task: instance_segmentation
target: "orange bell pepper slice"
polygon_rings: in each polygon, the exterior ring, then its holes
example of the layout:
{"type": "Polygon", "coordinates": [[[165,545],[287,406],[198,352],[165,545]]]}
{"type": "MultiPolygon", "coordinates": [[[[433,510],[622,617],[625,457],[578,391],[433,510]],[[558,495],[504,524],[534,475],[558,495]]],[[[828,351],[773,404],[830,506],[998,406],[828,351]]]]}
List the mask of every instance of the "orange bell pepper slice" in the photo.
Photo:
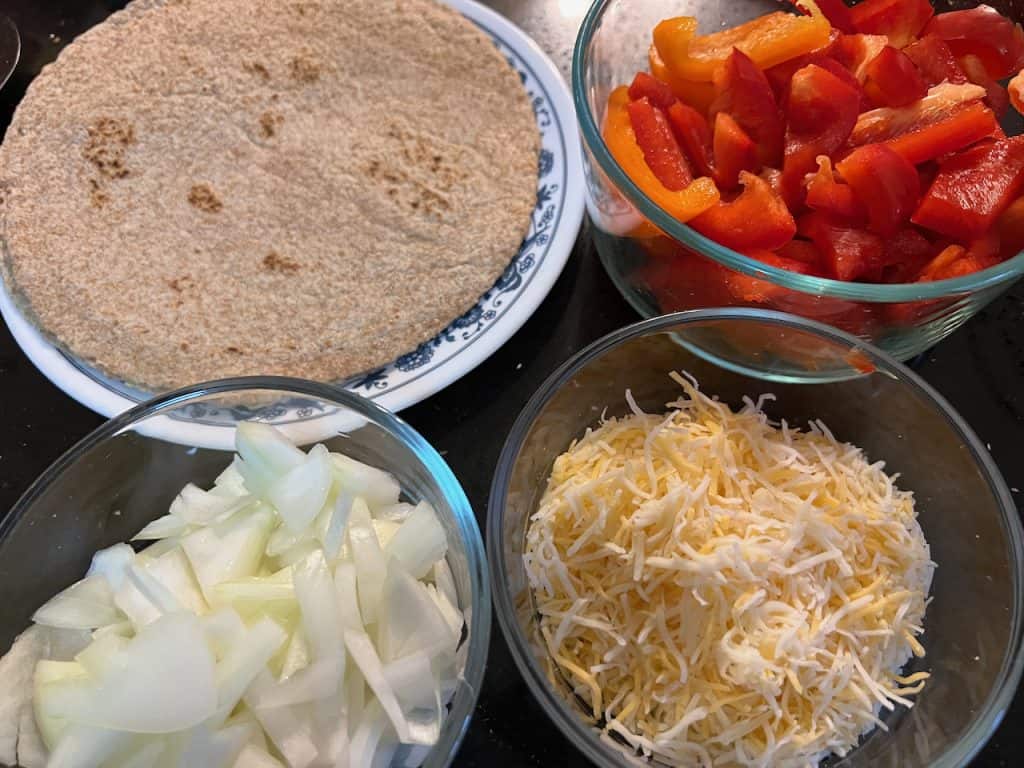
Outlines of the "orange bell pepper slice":
{"type": "Polygon", "coordinates": [[[674,77],[688,81],[711,81],[716,68],[727,59],[733,48],[737,48],[749,56],[760,69],[766,69],[826,45],[829,41],[831,26],[823,15],[799,16],[779,11],[761,16],[738,26],[701,36],[696,34],[697,20],[691,17],[678,17],[665,20],[656,26],[653,35],[654,44],[667,69],[674,77]]]}
{"type": "Polygon", "coordinates": [[[681,222],[686,222],[716,204],[719,199],[719,192],[712,179],[705,177],[698,178],[681,190],[673,191],[664,186],[646,163],[643,152],[637,142],[627,107],[629,103],[628,90],[624,85],[615,89],[609,96],[608,107],[603,129],[604,140],[611,154],[631,179],[654,203],[681,222]]]}
{"type": "Polygon", "coordinates": [[[716,96],[716,90],[714,84],[709,81],[687,81],[673,75],[661,58],[656,47],[652,44],[649,49],[649,65],[651,74],[660,81],[668,85],[676,97],[684,103],[702,113],[707,114],[711,104],[716,96]]]}

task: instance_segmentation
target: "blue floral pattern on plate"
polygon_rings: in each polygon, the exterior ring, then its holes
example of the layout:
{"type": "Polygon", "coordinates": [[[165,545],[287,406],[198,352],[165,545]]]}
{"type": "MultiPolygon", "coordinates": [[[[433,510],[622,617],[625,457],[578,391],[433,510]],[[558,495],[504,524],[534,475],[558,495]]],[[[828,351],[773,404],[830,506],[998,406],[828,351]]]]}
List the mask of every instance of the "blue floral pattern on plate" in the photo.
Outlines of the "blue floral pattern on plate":
{"type": "MultiPolygon", "coordinates": [[[[560,120],[545,86],[529,63],[492,29],[473,19],[492,39],[496,47],[518,74],[529,97],[537,120],[541,143],[538,159],[537,197],[527,233],[517,253],[490,290],[485,293],[474,307],[454,321],[436,336],[388,365],[347,379],[341,385],[373,400],[425,376],[464,351],[487,332],[529,287],[533,275],[546,258],[553,231],[558,225],[565,207],[569,160],[567,148],[567,127],[560,120]]],[[[258,419],[284,423],[307,420],[323,415],[304,401],[290,401],[259,407],[214,408],[200,404],[190,406],[172,417],[205,424],[223,424],[242,419],[258,419]]],[[[65,354],[71,364],[95,382],[129,400],[141,403],[151,395],[118,380],[107,377],[73,357],[65,354]]]]}

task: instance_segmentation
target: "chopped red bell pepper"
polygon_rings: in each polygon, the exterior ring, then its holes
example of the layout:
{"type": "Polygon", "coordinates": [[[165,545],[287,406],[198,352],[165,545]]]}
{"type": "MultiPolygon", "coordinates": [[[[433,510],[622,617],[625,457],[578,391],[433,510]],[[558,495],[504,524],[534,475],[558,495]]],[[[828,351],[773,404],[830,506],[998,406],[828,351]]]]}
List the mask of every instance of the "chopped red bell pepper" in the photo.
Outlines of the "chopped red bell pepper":
{"type": "Polygon", "coordinates": [[[801,217],[798,228],[800,234],[811,239],[821,252],[831,276],[837,279],[847,281],[854,280],[880,271],[884,247],[883,239],[875,234],[862,229],[852,228],[838,224],[821,212],[812,212],[801,217]]]}
{"type": "Polygon", "coordinates": [[[901,49],[917,36],[933,16],[934,10],[929,0],[865,0],[851,8],[851,14],[857,31],[868,34],[886,35],[891,45],[901,49]]]}
{"type": "Polygon", "coordinates": [[[646,72],[641,71],[637,73],[632,83],[629,87],[628,93],[631,100],[635,101],[645,98],[654,106],[662,110],[668,110],[678,100],[670,87],[646,72]]]}
{"type": "Polygon", "coordinates": [[[857,148],[837,164],[837,169],[868,211],[868,229],[883,236],[892,236],[907,222],[917,206],[920,196],[919,178],[915,167],[901,155],[884,144],[869,144],[857,148]]]}
{"type": "Polygon", "coordinates": [[[806,191],[806,203],[808,207],[827,213],[833,218],[851,225],[861,225],[866,222],[867,212],[850,186],[837,180],[834,175],[831,160],[823,155],[817,158],[818,170],[808,181],[806,191]]]}
{"type": "Polygon", "coordinates": [[[712,132],[704,115],[688,105],[680,102],[669,108],[668,117],[672,130],[694,168],[703,176],[713,176],[712,151],[712,132]]]}
{"type": "Polygon", "coordinates": [[[925,29],[925,35],[933,34],[944,40],[955,55],[960,56],[971,54],[979,57],[991,77],[998,80],[1012,75],[1024,66],[1024,33],[1018,25],[991,7],[983,4],[969,9],[938,14],[930,21],[925,29]]]}
{"type": "Polygon", "coordinates": [[[867,94],[877,106],[900,107],[921,99],[927,94],[928,88],[917,68],[908,56],[891,46],[886,46],[867,66],[867,77],[864,87],[867,94]]]}
{"type": "Polygon", "coordinates": [[[833,30],[826,44],[814,50],[800,56],[795,57],[764,70],[765,75],[771,85],[777,101],[781,106],[789,87],[789,83],[794,73],[808,64],[817,63],[824,59],[832,58],[836,44],[842,36],[837,30],[833,30]]]}
{"type": "Polygon", "coordinates": [[[784,197],[782,183],[782,173],[779,169],[770,167],[764,167],[759,175],[761,179],[765,181],[769,186],[774,194],[780,197],[784,197]]]}
{"type": "Polygon", "coordinates": [[[1019,197],[1010,204],[998,219],[997,228],[1000,241],[1000,257],[1004,259],[1013,257],[1024,250],[1024,197],[1019,197]]]}
{"type": "Polygon", "coordinates": [[[627,108],[637,143],[643,152],[645,161],[658,179],[668,190],[677,191],[684,189],[693,181],[693,176],[663,112],[655,107],[645,98],[628,103],[627,108]]]}
{"type": "Polygon", "coordinates": [[[867,75],[867,68],[870,63],[889,43],[888,38],[883,35],[861,34],[840,35],[833,47],[832,57],[849,70],[859,82],[863,82],[867,75]]]}
{"type": "MultiPolygon", "coordinates": [[[[773,300],[786,293],[790,293],[791,289],[757,277],[730,270],[726,279],[727,288],[734,298],[742,302],[762,304],[773,300]]],[[[769,250],[758,249],[749,251],[744,255],[768,265],[800,274],[815,274],[813,266],[804,262],[784,257],[769,250]]]]}
{"type": "Polygon", "coordinates": [[[816,246],[811,241],[794,239],[775,251],[777,254],[784,258],[814,266],[820,265],[822,261],[821,255],[816,246]]]}
{"type": "Polygon", "coordinates": [[[868,111],[859,115],[849,141],[852,146],[885,141],[901,135],[941,121],[966,104],[981,101],[985,94],[984,88],[973,84],[954,84],[944,83],[930,89],[927,96],[919,101],[903,107],[890,108],[884,107],[868,111]]]}
{"type": "Polygon", "coordinates": [[[935,35],[925,35],[902,50],[917,67],[929,88],[945,81],[956,84],[962,84],[968,82],[967,76],[963,71],[949,47],[941,38],[935,35]]]}
{"type": "Polygon", "coordinates": [[[797,71],[792,78],[787,108],[787,123],[783,169],[783,188],[788,202],[795,207],[800,201],[804,176],[815,169],[818,155],[830,155],[840,148],[848,138],[857,120],[861,96],[853,88],[822,67],[811,64],[797,71]]]}
{"type": "Polygon", "coordinates": [[[715,169],[715,180],[720,190],[732,190],[738,185],[740,171],[757,171],[760,166],[758,159],[757,145],[727,112],[720,112],[716,115],[713,144],[715,169]]]}
{"type": "Polygon", "coordinates": [[[913,223],[962,241],[969,241],[985,233],[1016,196],[1024,182],[1024,135],[975,146],[943,162],[938,174],[912,218],[913,223]]]}
{"type": "Polygon", "coordinates": [[[931,243],[918,231],[910,227],[906,227],[885,240],[882,258],[883,272],[883,283],[907,283],[914,282],[917,276],[935,253],[935,246],[931,243]]]}
{"type": "Polygon", "coordinates": [[[833,28],[845,33],[854,33],[856,31],[850,7],[846,5],[845,0],[814,0],[815,4],[820,11],[829,22],[833,28]]]}
{"type": "Polygon", "coordinates": [[[925,266],[915,282],[930,282],[938,280],[949,279],[969,274],[983,268],[979,259],[970,256],[965,248],[959,245],[950,245],[944,249],[925,266]]]}
{"type": "Polygon", "coordinates": [[[747,55],[735,47],[724,64],[716,71],[714,78],[716,97],[710,108],[709,115],[713,117],[720,112],[728,112],[744,131],[756,142],[760,161],[767,165],[777,165],[782,156],[784,129],[783,118],[770,85],[765,75],[747,55]]]}
{"type": "Polygon", "coordinates": [[[884,142],[912,164],[917,165],[961,149],[987,137],[993,136],[998,126],[993,111],[980,102],[972,102],[959,108],[944,119],[888,140],[884,142]]]}
{"type": "Polygon", "coordinates": [[[699,232],[721,244],[737,250],[763,249],[772,250],[780,247],[793,238],[796,228],[793,217],[782,199],[773,192],[768,182],[751,173],[745,171],[740,173],[740,182],[744,187],[743,192],[731,202],[726,203],[720,202],[690,221],[690,225],[699,232]]]}
{"type": "Polygon", "coordinates": [[[1000,119],[1005,115],[1009,107],[1009,97],[1006,89],[998,82],[989,75],[981,59],[974,55],[968,54],[959,58],[960,65],[970,81],[986,89],[985,102],[1000,119]]]}

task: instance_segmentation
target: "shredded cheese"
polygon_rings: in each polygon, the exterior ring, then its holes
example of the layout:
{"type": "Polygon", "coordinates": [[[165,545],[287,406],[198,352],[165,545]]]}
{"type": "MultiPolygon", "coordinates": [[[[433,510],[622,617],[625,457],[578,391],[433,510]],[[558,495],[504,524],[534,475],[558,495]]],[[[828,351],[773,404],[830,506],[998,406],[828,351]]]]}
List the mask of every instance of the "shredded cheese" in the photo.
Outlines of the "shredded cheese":
{"type": "Polygon", "coordinates": [[[555,668],[589,707],[607,738],[616,735],[640,752],[683,766],[813,766],[830,753],[845,755],[866,731],[882,726],[880,710],[913,705],[907,697],[921,691],[928,673],[899,674],[910,656],[925,654],[919,641],[934,565],[917,519],[912,494],[897,488],[881,462],[871,463],[857,447],[840,442],[818,421],[804,431],[771,423],[758,402],[748,400],[738,412],[700,392],[695,382],[673,372],[684,393],[663,416],[643,413],[627,392],[631,416],[604,419],[556,459],[545,495],[529,525],[524,559],[540,620],[538,629],[555,668]]]}

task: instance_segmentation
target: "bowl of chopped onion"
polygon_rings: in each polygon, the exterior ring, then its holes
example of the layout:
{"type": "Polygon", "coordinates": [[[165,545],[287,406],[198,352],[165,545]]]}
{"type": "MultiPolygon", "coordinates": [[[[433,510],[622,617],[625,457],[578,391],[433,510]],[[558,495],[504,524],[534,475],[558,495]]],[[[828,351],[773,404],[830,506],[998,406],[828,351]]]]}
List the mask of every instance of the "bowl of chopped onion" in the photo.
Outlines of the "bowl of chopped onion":
{"type": "Polygon", "coordinates": [[[1021,677],[1024,534],[1008,488],[977,436],[938,393],[893,358],[847,333],[791,315],[747,308],[687,311],[637,323],[591,344],[550,376],[521,413],[504,447],[492,487],[486,537],[498,619],[521,674],[546,713],[572,743],[597,765],[733,766],[964,766],[998,726],[1021,677]],[[772,377],[750,360],[781,354],[829,377],[772,377]]]}
{"type": "Polygon", "coordinates": [[[74,446],[37,480],[0,522],[0,573],[7,587],[0,615],[0,765],[26,768],[177,765],[210,768],[305,768],[317,765],[436,767],[450,765],[467,727],[483,676],[489,637],[490,603],[481,537],[466,495],[445,462],[421,436],[394,415],[349,391],[295,379],[253,376],[198,385],[159,397],[109,421],[74,446]]]}

